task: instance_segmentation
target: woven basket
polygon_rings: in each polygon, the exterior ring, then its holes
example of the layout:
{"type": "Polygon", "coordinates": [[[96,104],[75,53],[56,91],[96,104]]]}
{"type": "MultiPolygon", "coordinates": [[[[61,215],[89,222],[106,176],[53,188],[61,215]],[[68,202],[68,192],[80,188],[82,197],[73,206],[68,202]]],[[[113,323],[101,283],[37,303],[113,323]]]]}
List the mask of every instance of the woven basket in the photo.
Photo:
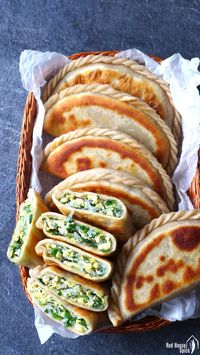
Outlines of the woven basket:
{"type": "MultiPolygon", "coordinates": [[[[31,157],[32,133],[37,111],[36,110],[36,101],[32,93],[28,93],[27,99],[24,111],[18,155],[18,164],[16,184],[16,205],[17,209],[16,218],[18,218],[20,204],[26,199],[29,188],[32,162],[31,157]]],[[[108,333],[142,332],[150,330],[155,330],[171,323],[166,320],[148,316],[141,320],[130,323],[126,323],[118,328],[111,327],[106,329],[102,331],[108,333]]],[[[190,188],[188,193],[195,207],[199,209],[200,207],[200,150],[199,152],[199,163],[190,188]]],[[[24,290],[31,303],[30,297],[27,291],[28,268],[24,267],[20,267],[20,274],[24,290]]],[[[86,52],[74,54],[69,57],[70,59],[74,60],[87,55],[90,54],[114,55],[118,51],[109,51],[105,52],[86,52]]],[[[161,58],[153,57],[157,62],[161,62],[161,58]]]]}

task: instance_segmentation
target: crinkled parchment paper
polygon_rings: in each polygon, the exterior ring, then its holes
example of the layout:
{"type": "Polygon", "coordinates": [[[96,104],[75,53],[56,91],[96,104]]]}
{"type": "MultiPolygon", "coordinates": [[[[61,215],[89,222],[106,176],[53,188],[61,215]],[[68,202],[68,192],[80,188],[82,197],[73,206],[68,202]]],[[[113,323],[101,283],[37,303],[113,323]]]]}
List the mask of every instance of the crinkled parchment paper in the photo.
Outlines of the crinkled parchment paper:
{"type": "MultiPolygon", "coordinates": [[[[179,164],[174,172],[173,179],[179,198],[179,209],[192,209],[193,207],[186,193],[190,185],[196,169],[197,163],[197,153],[200,142],[200,99],[197,87],[200,83],[200,72],[198,71],[199,59],[195,58],[188,60],[184,59],[180,54],[175,54],[163,61],[159,64],[143,53],[136,49],[130,49],[116,54],[117,57],[123,57],[137,61],[145,66],[153,73],[164,79],[169,83],[173,99],[175,106],[182,116],[182,123],[183,137],[182,150],[179,164]]],[[[40,98],[41,88],[60,68],[67,64],[70,60],[62,54],[47,52],[44,53],[30,50],[26,50],[21,53],[19,66],[21,75],[22,84],[25,89],[33,92],[36,98],[38,107],[38,112],[34,128],[33,135],[32,155],[33,159],[31,182],[31,187],[39,192],[47,192],[57,182],[51,177],[38,173],[39,168],[42,157],[42,145],[44,145],[42,134],[42,130],[44,115],[44,107],[40,98]]],[[[153,315],[173,321],[200,317],[200,290],[196,289],[185,294],[139,314],[135,319],[140,319],[147,315],[153,315]]],[[[34,306],[35,314],[35,323],[41,343],[44,343],[54,332],[69,338],[75,338],[78,336],[64,329],[41,312],[38,308],[34,306]]]]}

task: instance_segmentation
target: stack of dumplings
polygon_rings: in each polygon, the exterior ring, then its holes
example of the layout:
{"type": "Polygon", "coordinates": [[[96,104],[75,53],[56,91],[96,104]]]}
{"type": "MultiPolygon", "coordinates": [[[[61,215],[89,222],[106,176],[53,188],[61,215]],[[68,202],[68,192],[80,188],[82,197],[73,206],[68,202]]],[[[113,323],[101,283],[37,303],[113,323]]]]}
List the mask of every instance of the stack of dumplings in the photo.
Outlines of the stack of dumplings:
{"type": "MultiPolygon", "coordinates": [[[[14,233],[8,252],[9,259],[19,264],[31,267],[28,283],[28,291],[34,303],[49,317],[62,325],[67,329],[82,335],[87,334],[108,322],[108,315],[113,325],[117,326],[149,306],[162,301],[185,288],[184,282],[177,283],[178,268],[186,269],[191,266],[188,256],[184,254],[193,250],[193,258],[197,257],[194,251],[198,249],[197,231],[200,227],[196,221],[197,213],[170,214],[174,209],[175,203],[171,178],[176,167],[181,133],[181,118],[174,106],[168,84],[154,75],[145,67],[133,61],[115,57],[89,55],[72,61],[58,72],[43,88],[42,97],[45,109],[43,132],[51,136],[51,141],[43,149],[43,158],[40,169],[63,180],[48,192],[34,222],[34,232],[38,231],[38,238],[31,237],[31,226],[33,215],[19,243],[24,244],[29,239],[33,241],[29,263],[27,258],[21,258],[20,254],[26,248],[21,245],[16,254],[13,249],[19,241],[14,233]],[[173,268],[174,279],[167,283],[171,267],[165,268],[165,274],[155,276],[158,263],[173,262],[175,255],[179,258],[178,249],[182,261],[173,268]],[[148,255],[152,246],[156,250],[147,261],[137,263],[143,251],[148,255]],[[155,290],[155,297],[147,299],[147,293],[151,294],[155,290]],[[162,276],[164,281],[160,284],[157,279],[162,276]],[[180,231],[183,231],[183,241],[180,240],[180,231]],[[179,228],[179,220],[184,221],[179,228]],[[170,249],[172,258],[167,254],[170,249]]],[[[186,281],[189,286],[197,283],[199,280],[196,274],[186,281]]],[[[23,217],[22,205],[17,231],[24,226],[20,222],[23,217]]]]}

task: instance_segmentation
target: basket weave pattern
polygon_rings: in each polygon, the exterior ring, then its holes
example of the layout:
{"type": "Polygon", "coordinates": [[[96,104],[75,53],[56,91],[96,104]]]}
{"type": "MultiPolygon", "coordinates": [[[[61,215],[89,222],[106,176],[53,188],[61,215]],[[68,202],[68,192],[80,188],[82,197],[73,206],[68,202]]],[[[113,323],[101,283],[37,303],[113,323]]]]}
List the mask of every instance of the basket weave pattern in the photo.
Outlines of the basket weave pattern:
{"type": "MultiPolygon", "coordinates": [[[[28,93],[27,99],[24,111],[18,155],[18,164],[16,186],[16,207],[17,209],[16,218],[18,218],[20,204],[26,199],[30,183],[32,161],[31,156],[32,134],[37,111],[36,106],[36,101],[32,93],[28,93]]],[[[145,331],[154,330],[170,324],[169,320],[160,319],[148,316],[138,321],[127,323],[117,328],[111,327],[103,330],[100,332],[109,333],[141,332],[145,331]]],[[[200,150],[199,152],[199,161],[197,169],[188,193],[193,203],[195,208],[200,208],[200,150]]],[[[20,274],[24,290],[31,303],[31,300],[27,288],[28,268],[24,267],[20,267],[20,274]]],[[[75,60],[82,56],[86,56],[90,54],[114,55],[118,51],[107,51],[105,52],[86,52],[74,54],[69,57],[70,59],[75,60]]],[[[160,58],[152,57],[158,62],[161,62],[160,58]]]]}

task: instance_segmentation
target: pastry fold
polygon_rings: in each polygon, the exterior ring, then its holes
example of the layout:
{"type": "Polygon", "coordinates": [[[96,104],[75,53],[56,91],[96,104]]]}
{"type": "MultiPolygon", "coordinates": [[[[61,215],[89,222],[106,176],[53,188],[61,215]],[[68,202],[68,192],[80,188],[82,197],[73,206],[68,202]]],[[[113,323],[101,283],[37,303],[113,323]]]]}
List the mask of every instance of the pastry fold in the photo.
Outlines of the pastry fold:
{"type": "Polygon", "coordinates": [[[163,199],[167,201],[169,195],[172,196],[172,185],[169,177],[161,165],[157,160],[145,147],[129,136],[123,133],[106,129],[95,128],[88,130],[80,129],[63,135],[55,139],[45,147],[43,159],[42,169],[50,173],[63,179],[80,171],[96,168],[111,168],[115,170],[128,172],[133,176],[139,178],[159,194],[163,199]]]}
{"type": "Polygon", "coordinates": [[[111,197],[107,195],[99,194],[89,192],[73,192],[75,191],[64,189],[66,190],[57,190],[53,193],[52,197],[53,201],[59,210],[65,215],[72,213],[75,217],[86,222],[88,222],[104,229],[114,234],[118,240],[122,242],[126,241],[135,229],[130,216],[125,205],[124,205],[122,201],[114,197],[111,197]]]}
{"type": "Polygon", "coordinates": [[[106,312],[98,313],[92,312],[72,305],[57,297],[49,291],[39,283],[33,279],[29,278],[27,284],[28,291],[31,297],[33,302],[51,319],[60,324],[66,329],[80,335],[85,335],[91,332],[97,328],[106,318],[106,312]]]}
{"type": "Polygon", "coordinates": [[[176,165],[177,159],[177,145],[173,135],[169,128],[161,118],[146,103],[139,99],[115,90],[108,85],[103,85],[95,84],[93,85],[77,85],[69,88],[63,91],[59,94],[53,95],[45,104],[45,111],[44,130],[48,133],[54,136],[59,136],[63,134],[77,129],[86,128],[90,129],[96,127],[113,129],[117,130],[122,132],[128,134],[149,149],[152,153],[169,173],[172,173],[176,165]]]}
{"type": "Polygon", "coordinates": [[[106,280],[110,278],[113,270],[113,266],[112,262],[89,253],[82,250],[71,245],[57,240],[49,239],[44,239],[37,244],[35,250],[38,255],[43,257],[44,261],[47,265],[53,265],[58,266],[64,270],[69,271],[89,280],[94,281],[101,282],[106,280]]]}
{"type": "Polygon", "coordinates": [[[109,317],[115,327],[144,310],[148,308],[166,301],[180,294],[197,286],[200,282],[200,274],[199,270],[200,260],[200,213],[197,209],[190,211],[185,211],[173,212],[169,214],[163,214],[135,234],[123,247],[121,254],[118,259],[112,282],[112,300],[109,309],[109,317]]]}
{"type": "Polygon", "coordinates": [[[19,216],[12,238],[8,248],[7,255],[10,261],[18,265],[25,266],[30,268],[34,266],[42,263],[42,259],[36,254],[35,249],[36,244],[42,239],[44,238],[44,233],[36,228],[35,224],[40,215],[48,210],[38,193],[30,189],[27,199],[22,203],[20,207],[19,216]]]}
{"type": "Polygon", "coordinates": [[[103,230],[76,220],[70,214],[66,217],[60,214],[52,212],[47,212],[40,216],[36,223],[37,228],[42,229],[45,235],[50,238],[66,242],[73,245],[97,255],[103,256],[107,256],[113,253],[116,249],[116,241],[115,237],[111,234],[103,230]]]}
{"type": "Polygon", "coordinates": [[[30,273],[31,277],[35,279],[38,283],[48,291],[52,292],[55,296],[76,306],[96,312],[100,312],[105,311],[108,307],[109,290],[108,286],[105,286],[82,278],[76,275],[62,270],[54,266],[49,267],[37,267],[31,270],[30,273]]]}

